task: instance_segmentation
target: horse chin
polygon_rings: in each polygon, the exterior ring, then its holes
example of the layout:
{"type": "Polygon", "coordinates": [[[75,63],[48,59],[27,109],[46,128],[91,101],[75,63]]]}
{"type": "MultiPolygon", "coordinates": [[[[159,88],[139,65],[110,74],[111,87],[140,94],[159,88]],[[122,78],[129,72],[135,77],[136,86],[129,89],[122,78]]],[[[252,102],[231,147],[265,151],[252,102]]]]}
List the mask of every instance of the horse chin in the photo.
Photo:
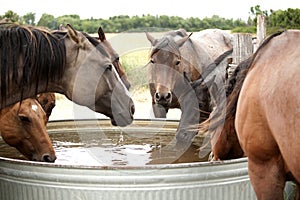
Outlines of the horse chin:
{"type": "Polygon", "coordinates": [[[133,117],[132,117],[129,119],[125,118],[121,116],[116,117],[118,118],[111,118],[111,122],[113,126],[117,126],[124,127],[131,124],[133,120],[133,117]]]}

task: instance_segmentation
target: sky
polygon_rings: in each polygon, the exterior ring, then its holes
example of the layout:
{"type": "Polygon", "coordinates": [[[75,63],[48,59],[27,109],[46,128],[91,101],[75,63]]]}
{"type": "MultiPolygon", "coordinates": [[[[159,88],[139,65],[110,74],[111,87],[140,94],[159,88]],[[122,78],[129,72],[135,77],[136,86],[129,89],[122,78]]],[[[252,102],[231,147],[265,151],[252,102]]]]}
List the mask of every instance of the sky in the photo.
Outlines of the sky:
{"type": "Polygon", "coordinates": [[[245,21],[247,20],[250,14],[250,7],[260,4],[261,10],[278,10],[280,9],[285,10],[288,8],[300,8],[300,0],[204,0],[152,0],[73,0],[1,0],[0,15],[4,15],[6,11],[11,10],[21,16],[31,12],[36,14],[36,20],[39,20],[43,13],[51,14],[55,17],[71,14],[75,14],[79,15],[81,19],[86,19],[92,17],[96,19],[100,18],[107,19],[110,17],[120,15],[138,16],[150,14],[151,15],[158,15],[179,16],[184,18],[193,17],[197,17],[201,19],[215,15],[229,19],[241,19],[245,21]]]}

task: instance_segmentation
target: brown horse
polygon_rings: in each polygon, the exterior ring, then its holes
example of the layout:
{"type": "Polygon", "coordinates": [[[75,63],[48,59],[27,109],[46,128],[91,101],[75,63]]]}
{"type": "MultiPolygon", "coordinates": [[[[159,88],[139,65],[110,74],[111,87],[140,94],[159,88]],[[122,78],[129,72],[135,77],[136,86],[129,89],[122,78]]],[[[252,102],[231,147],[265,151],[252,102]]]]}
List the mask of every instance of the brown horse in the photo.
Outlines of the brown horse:
{"type": "Polygon", "coordinates": [[[36,98],[39,103],[42,107],[46,114],[47,120],[48,122],[49,120],[49,118],[52,112],[52,111],[56,104],[55,93],[41,93],[43,94],[38,94],[36,98]]]}
{"type": "Polygon", "coordinates": [[[236,70],[226,90],[228,96],[225,109],[221,110],[215,109],[210,117],[210,124],[205,126],[210,128],[214,134],[213,139],[215,143],[213,149],[216,159],[224,159],[240,157],[245,153],[248,158],[248,164],[250,180],[259,199],[283,199],[283,192],[286,181],[291,180],[295,181],[297,186],[297,199],[299,199],[299,189],[300,173],[298,166],[300,159],[298,155],[300,144],[298,139],[300,126],[300,117],[299,113],[300,103],[300,98],[298,88],[300,79],[299,75],[300,69],[299,65],[300,61],[299,49],[300,37],[300,31],[294,31],[290,30],[272,35],[266,39],[253,56],[241,63],[236,70]]]}
{"type": "MultiPolygon", "coordinates": [[[[180,108],[182,112],[180,123],[176,136],[178,141],[185,141],[190,142],[197,132],[195,126],[201,120],[197,98],[193,89],[188,81],[192,82],[198,79],[207,66],[215,60],[223,52],[232,48],[231,44],[227,44],[230,39],[224,40],[225,36],[215,38],[221,38],[221,40],[217,42],[218,46],[210,46],[207,42],[205,45],[205,41],[210,41],[205,33],[203,39],[197,33],[194,39],[192,35],[188,35],[186,31],[182,29],[175,31],[171,31],[167,33],[159,40],[154,38],[148,33],[145,33],[152,46],[152,49],[150,53],[150,61],[148,65],[150,72],[150,91],[152,98],[153,111],[156,117],[166,117],[166,114],[169,108],[180,108]],[[214,49],[216,55],[213,55],[209,49],[214,49]]],[[[220,34],[220,32],[212,32],[211,39],[214,34],[220,34]]]]}
{"type": "Polygon", "coordinates": [[[102,28],[100,27],[99,27],[98,31],[99,41],[100,39],[100,44],[108,53],[111,59],[112,64],[113,64],[117,71],[122,81],[128,90],[129,90],[131,85],[128,79],[124,68],[121,64],[119,60],[119,56],[118,54],[113,48],[110,43],[106,38],[105,34],[102,28]]]}
{"type": "Polygon", "coordinates": [[[55,104],[52,99],[54,94],[52,93],[48,93],[37,96],[38,100],[32,98],[28,98],[22,101],[10,106],[4,108],[0,110],[0,129],[1,135],[4,141],[11,146],[16,148],[25,156],[30,160],[35,161],[50,162],[54,162],[56,159],[55,152],[48,134],[46,130],[46,124],[48,120],[47,114],[50,115],[55,104]],[[39,104],[42,103],[43,107],[39,104]]]}
{"type": "Polygon", "coordinates": [[[69,25],[66,26],[66,31],[59,31],[51,32],[35,27],[12,24],[0,24],[0,74],[1,78],[0,87],[1,104],[0,108],[13,104],[23,99],[34,96],[39,93],[50,92],[55,92],[64,94],[68,98],[78,104],[86,106],[95,111],[110,117],[113,125],[126,126],[132,122],[134,109],[133,101],[112,64],[109,56],[105,49],[102,48],[99,41],[87,35],[77,31],[69,25]]]}
{"type": "Polygon", "coordinates": [[[300,95],[299,89],[300,81],[300,30],[289,30],[279,34],[274,34],[262,44],[256,53],[241,89],[238,99],[235,124],[239,140],[242,147],[248,157],[249,174],[251,182],[257,195],[258,199],[283,199],[283,191],[285,186],[285,182],[290,178],[294,179],[298,190],[297,199],[300,199],[299,191],[300,175],[300,167],[299,169],[300,157],[300,95]]]}

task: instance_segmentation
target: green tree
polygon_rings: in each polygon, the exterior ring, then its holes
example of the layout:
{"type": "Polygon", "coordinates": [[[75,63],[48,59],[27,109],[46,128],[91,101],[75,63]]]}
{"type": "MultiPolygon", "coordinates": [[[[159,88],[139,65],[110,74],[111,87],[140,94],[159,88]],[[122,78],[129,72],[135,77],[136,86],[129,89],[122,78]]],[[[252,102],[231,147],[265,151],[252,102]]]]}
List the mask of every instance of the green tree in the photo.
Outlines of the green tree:
{"type": "Polygon", "coordinates": [[[55,29],[60,25],[58,25],[56,20],[53,15],[45,14],[43,14],[37,24],[38,26],[47,27],[50,29],[55,29]]]}
{"type": "Polygon", "coordinates": [[[35,25],[35,13],[29,12],[31,13],[28,13],[21,17],[22,22],[21,22],[22,24],[35,25]]]}
{"type": "Polygon", "coordinates": [[[12,22],[19,22],[19,15],[11,10],[9,10],[6,12],[5,13],[2,17],[2,19],[6,19],[12,22]]]}

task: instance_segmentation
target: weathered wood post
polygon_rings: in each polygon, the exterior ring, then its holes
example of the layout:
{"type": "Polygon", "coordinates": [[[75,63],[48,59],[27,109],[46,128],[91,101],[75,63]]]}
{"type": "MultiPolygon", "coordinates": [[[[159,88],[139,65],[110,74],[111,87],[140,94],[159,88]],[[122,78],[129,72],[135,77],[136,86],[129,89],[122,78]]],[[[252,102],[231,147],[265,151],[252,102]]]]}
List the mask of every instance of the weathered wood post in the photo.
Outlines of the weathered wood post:
{"type": "Polygon", "coordinates": [[[257,40],[255,45],[254,46],[254,51],[258,48],[261,43],[262,43],[266,36],[266,16],[264,15],[257,15],[257,40]]]}
{"type": "Polygon", "coordinates": [[[232,62],[227,69],[228,77],[230,77],[238,64],[242,61],[248,58],[253,54],[253,50],[252,35],[249,33],[237,33],[233,34],[233,45],[232,62]]]}
{"type": "Polygon", "coordinates": [[[246,59],[250,56],[251,56],[253,52],[252,35],[249,33],[235,33],[237,34],[233,34],[233,63],[238,65],[240,62],[246,59]]]}

